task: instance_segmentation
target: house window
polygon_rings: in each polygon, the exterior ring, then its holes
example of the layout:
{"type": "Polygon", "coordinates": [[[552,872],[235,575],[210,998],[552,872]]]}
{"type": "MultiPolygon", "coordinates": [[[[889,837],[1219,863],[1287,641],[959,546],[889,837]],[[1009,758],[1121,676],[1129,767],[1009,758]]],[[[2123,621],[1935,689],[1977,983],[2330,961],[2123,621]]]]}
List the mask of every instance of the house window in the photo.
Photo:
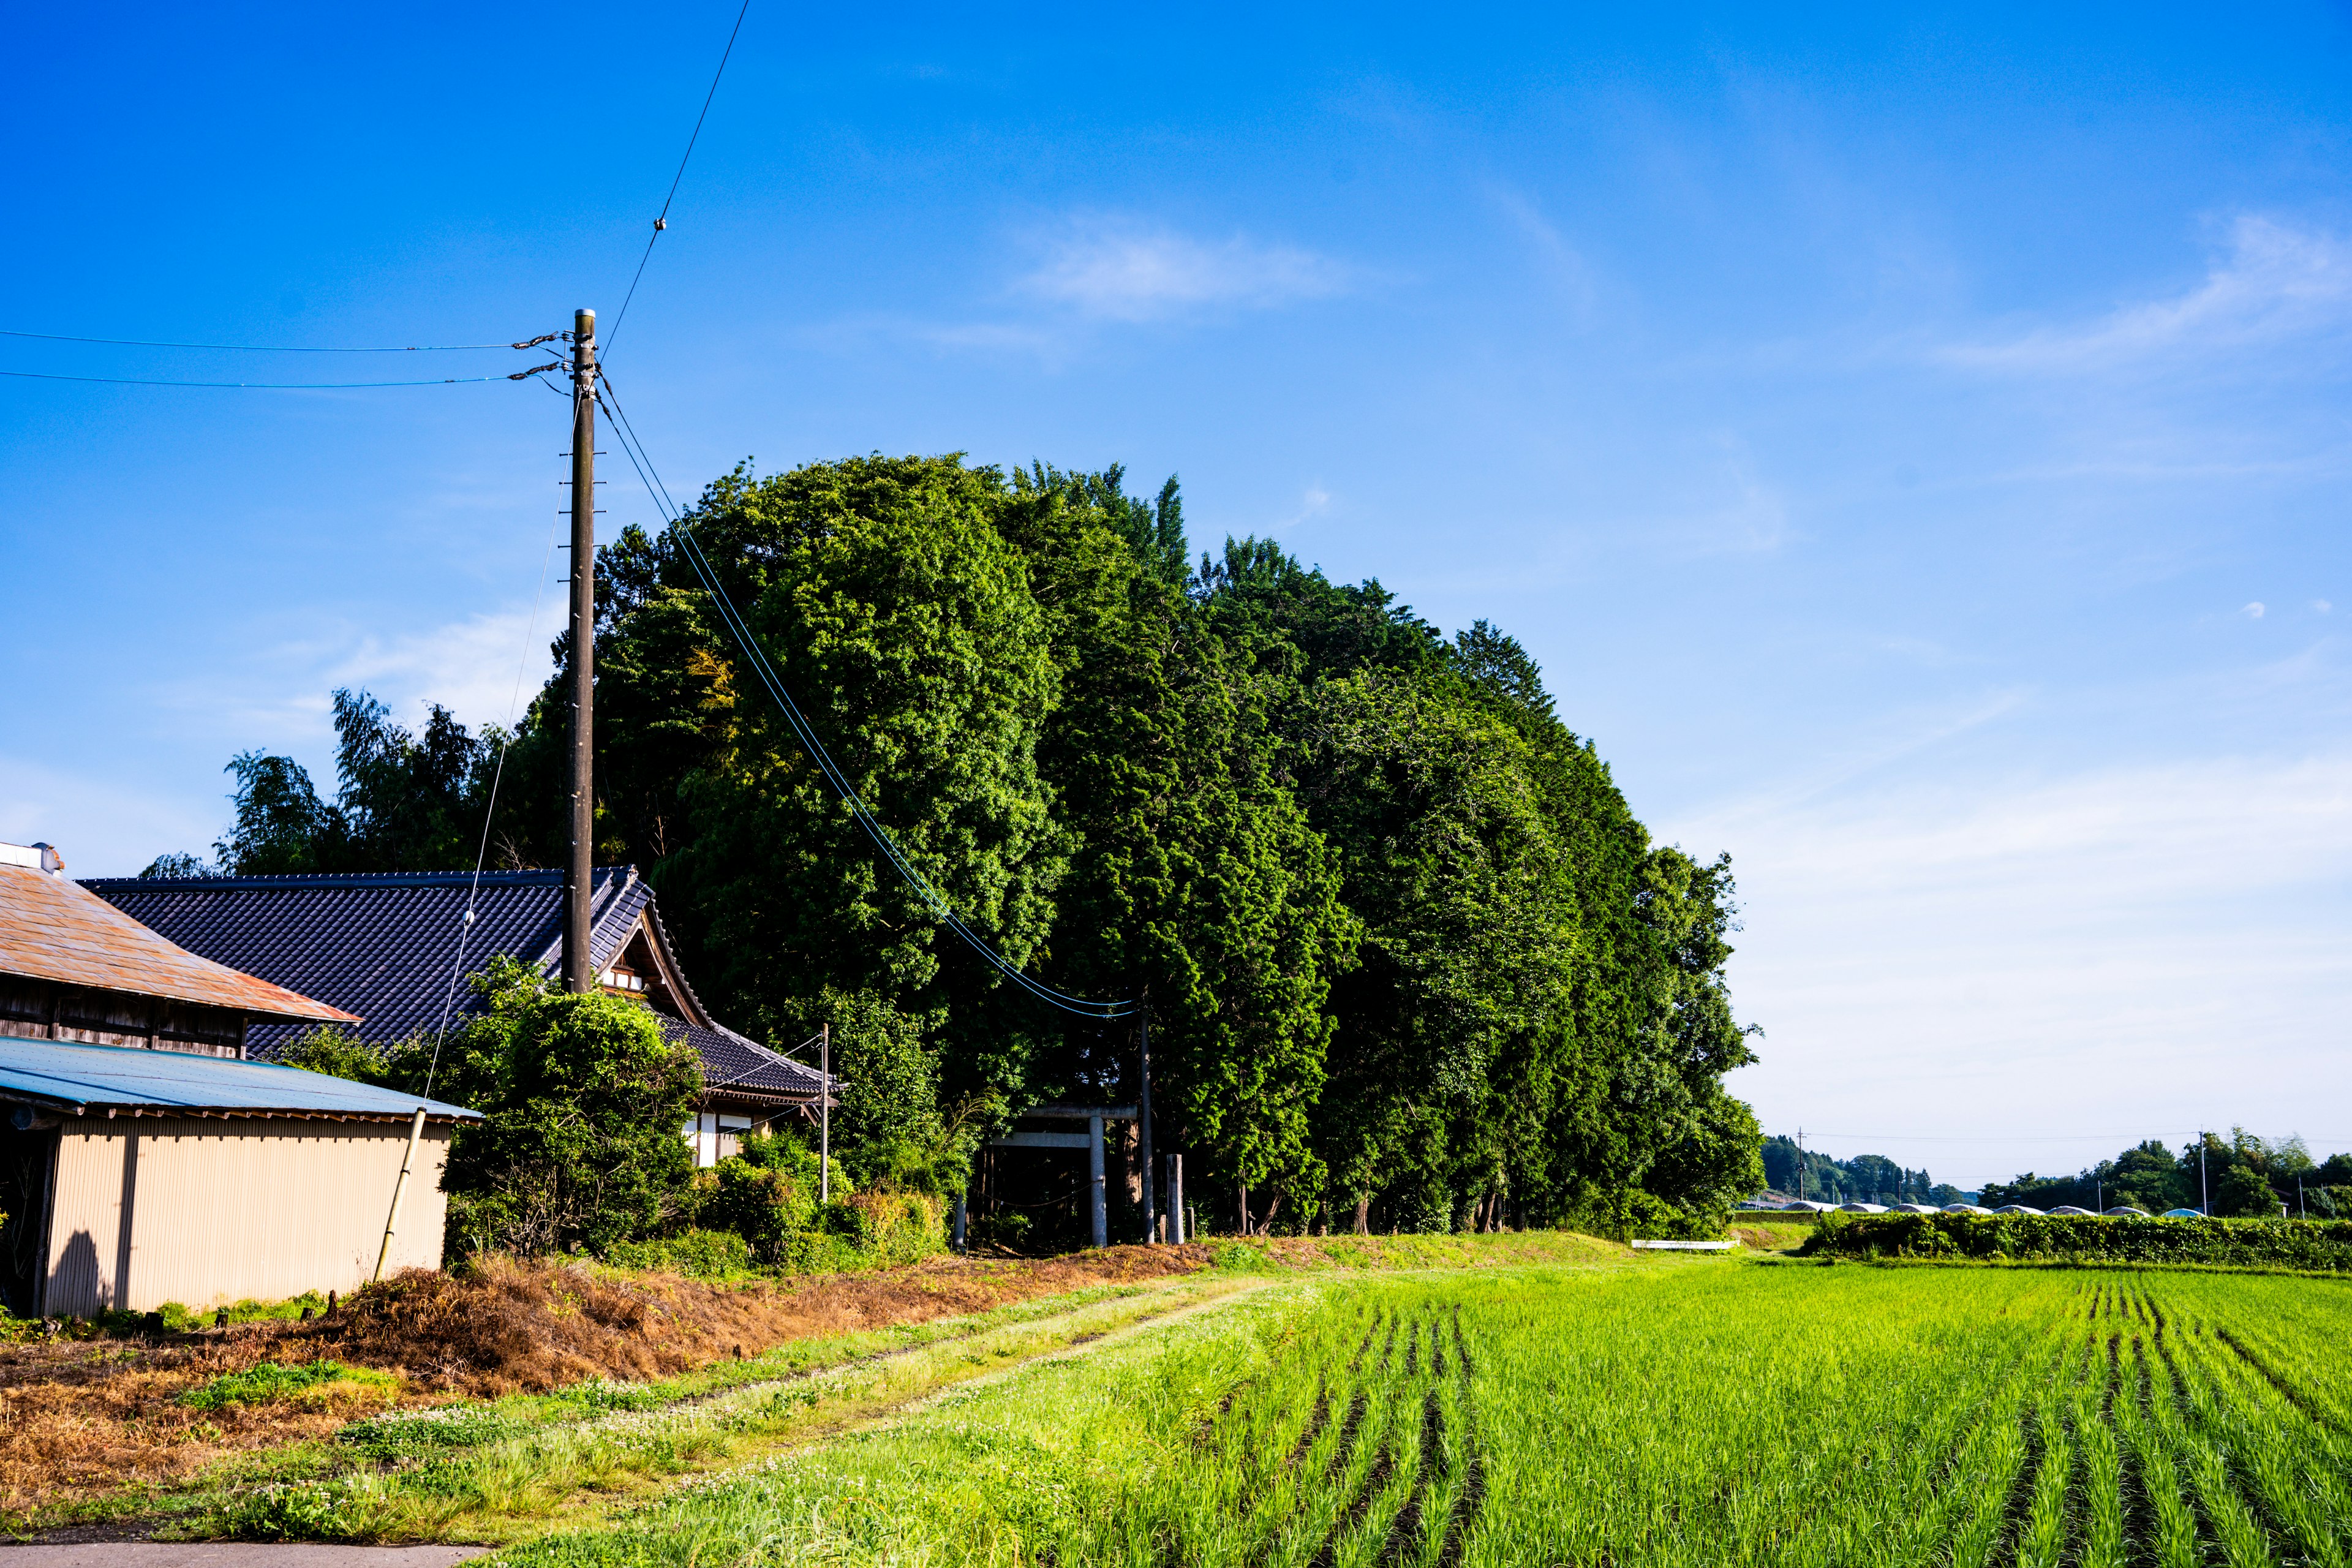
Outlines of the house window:
{"type": "Polygon", "coordinates": [[[647,989],[646,978],[636,971],[617,964],[603,972],[599,982],[604,990],[621,994],[641,994],[647,989]]]}

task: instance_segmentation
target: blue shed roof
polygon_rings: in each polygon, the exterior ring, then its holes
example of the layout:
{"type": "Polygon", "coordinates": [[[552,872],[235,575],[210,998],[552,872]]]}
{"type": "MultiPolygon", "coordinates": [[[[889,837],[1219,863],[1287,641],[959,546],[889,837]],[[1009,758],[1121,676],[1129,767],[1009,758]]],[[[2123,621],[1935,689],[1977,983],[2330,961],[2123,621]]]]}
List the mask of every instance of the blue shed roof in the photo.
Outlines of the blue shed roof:
{"type": "Polygon", "coordinates": [[[459,1106],[279,1065],[164,1050],[96,1046],[0,1036],[0,1099],[75,1110],[114,1107],[152,1113],[192,1112],[406,1121],[421,1102],[432,1121],[479,1121],[480,1113],[459,1106]]]}

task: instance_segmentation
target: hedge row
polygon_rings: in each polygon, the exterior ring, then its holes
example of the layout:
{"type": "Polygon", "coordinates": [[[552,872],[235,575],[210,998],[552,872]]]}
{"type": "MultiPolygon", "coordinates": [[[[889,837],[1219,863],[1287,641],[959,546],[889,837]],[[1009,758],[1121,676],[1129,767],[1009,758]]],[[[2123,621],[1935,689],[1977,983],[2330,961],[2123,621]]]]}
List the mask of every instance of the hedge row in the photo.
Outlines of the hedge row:
{"type": "Polygon", "coordinates": [[[2269,1219],[2110,1219],[2095,1216],[1985,1216],[1946,1214],[1861,1215],[1830,1214],[1801,1249],[1805,1254],[1858,1258],[2043,1259],[2119,1263],[2255,1265],[2325,1270],[2352,1268],[2352,1221],[2308,1221],[2269,1219]]]}

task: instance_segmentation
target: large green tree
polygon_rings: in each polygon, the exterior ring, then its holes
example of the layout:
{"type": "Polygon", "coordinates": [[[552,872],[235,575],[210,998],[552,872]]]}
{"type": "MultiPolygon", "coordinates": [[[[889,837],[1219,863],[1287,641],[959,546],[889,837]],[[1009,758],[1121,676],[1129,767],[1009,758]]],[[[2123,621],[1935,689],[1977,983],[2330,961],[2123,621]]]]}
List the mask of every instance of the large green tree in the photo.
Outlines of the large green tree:
{"type": "MultiPolygon", "coordinates": [[[[1028,1103],[1127,1101],[1137,1092],[1137,1019],[1060,1006],[1006,977],[982,947],[1043,986],[1080,999],[1142,1000],[1152,1027],[1159,1146],[1186,1152],[1197,1206],[1235,1226],[1700,1224],[1761,1181],[1755,1123],[1721,1080],[1751,1058],[1724,980],[1737,914],[1729,866],[1653,843],[1591,741],[1571,731],[1526,649],[1484,621],[1450,639],[1375,581],[1339,584],[1265,540],[1231,540],[1190,568],[1178,485],[1131,497],[1122,475],[875,456],[711,483],[679,530],[625,532],[599,554],[597,857],[643,867],[702,992],[729,1021],[791,1047],[830,1020],[854,1084],[840,1115],[845,1162],[862,1175],[952,1184],[977,1133],[1028,1103]],[[808,750],[813,736],[871,816],[861,819],[808,750]],[[715,600],[686,544],[688,529],[727,601],[715,600]],[[790,722],[767,686],[772,674],[806,724],[790,722]]],[[[220,854],[242,868],[398,868],[469,862],[496,752],[437,711],[422,734],[403,732],[363,693],[340,697],[340,793],[323,802],[285,758],[239,757],[238,825],[220,854]]],[[[488,842],[497,864],[552,864],[562,853],[568,641],[557,639],[558,669],[516,735],[488,842]]]]}

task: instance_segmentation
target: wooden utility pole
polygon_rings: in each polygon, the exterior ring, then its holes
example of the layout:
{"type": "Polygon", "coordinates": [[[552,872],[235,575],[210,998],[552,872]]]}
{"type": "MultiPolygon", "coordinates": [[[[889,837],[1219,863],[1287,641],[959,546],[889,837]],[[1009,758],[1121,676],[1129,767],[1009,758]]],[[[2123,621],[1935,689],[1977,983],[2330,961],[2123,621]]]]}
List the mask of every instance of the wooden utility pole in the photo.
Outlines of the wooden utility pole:
{"type": "Polygon", "coordinates": [[[822,1080],[820,1088],[821,1129],[820,1204],[829,1204],[829,1112],[832,1091],[829,1061],[829,1021],[821,1026],[821,1068],[822,1080]]]}
{"type": "Polygon", "coordinates": [[[571,459],[570,627],[572,683],[570,843],[564,881],[562,967],[565,988],[579,994],[593,990],[595,980],[591,946],[591,910],[593,838],[593,717],[594,607],[594,472],[595,406],[594,312],[584,309],[576,311],[572,344],[573,416],[571,459]]]}

